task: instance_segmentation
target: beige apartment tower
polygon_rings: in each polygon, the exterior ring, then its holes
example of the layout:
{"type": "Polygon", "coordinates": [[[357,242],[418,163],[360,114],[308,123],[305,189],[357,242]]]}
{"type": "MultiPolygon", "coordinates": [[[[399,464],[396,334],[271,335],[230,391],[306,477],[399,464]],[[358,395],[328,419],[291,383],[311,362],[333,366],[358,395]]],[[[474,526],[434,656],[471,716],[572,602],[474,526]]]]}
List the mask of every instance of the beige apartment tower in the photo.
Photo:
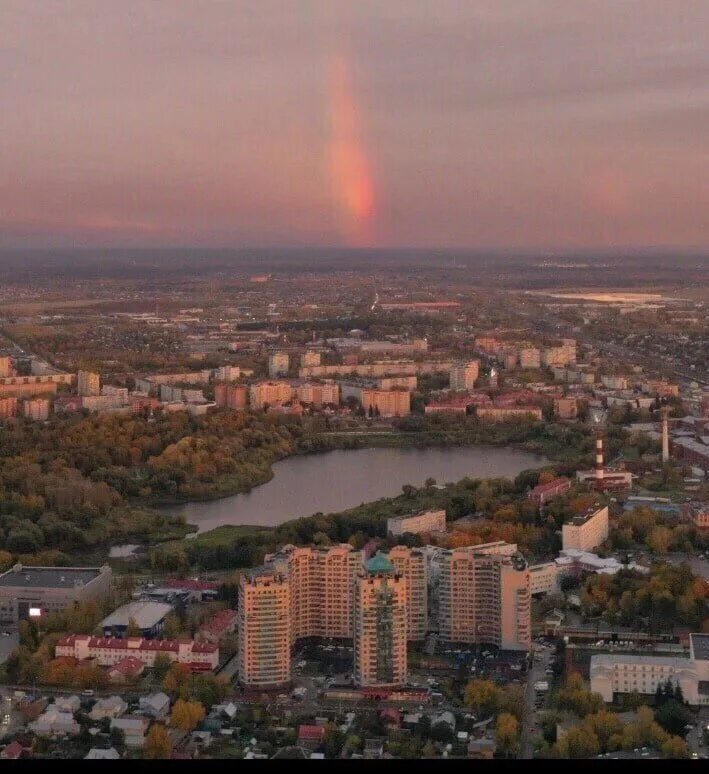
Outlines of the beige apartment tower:
{"type": "Polygon", "coordinates": [[[239,585],[238,656],[239,680],[245,686],[255,688],[266,688],[280,686],[288,683],[291,677],[290,594],[290,584],[285,576],[268,568],[259,568],[242,574],[239,585]]]}
{"type": "Polygon", "coordinates": [[[450,389],[456,391],[464,391],[473,389],[476,381],[479,375],[479,360],[473,360],[471,361],[457,363],[452,366],[450,372],[450,389]]]}
{"type": "Polygon", "coordinates": [[[280,376],[287,376],[290,365],[290,359],[288,353],[276,352],[269,356],[268,363],[268,373],[271,378],[276,378],[280,376]]]}
{"type": "Polygon", "coordinates": [[[428,577],[426,557],[421,549],[402,546],[396,546],[390,550],[388,557],[398,574],[403,576],[406,585],[407,641],[417,641],[425,639],[428,625],[428,577]]]}
{"type": "Polygon", "coordinates": [[[283,405],[291,400],[293,395],[293,390],[290,384],[284,381],[261,381],[250,386],[249,393],[249,401],[252,409],[261,409],[265,406],[283,405]]]}
{"type": "Polygon", "coordinates": [[[265,556],[265,562],[287,578],[290,589],[290,644],[303,637],[348,638],[352,637],[352,590],[357,572],[362,568],[363,554],[347,543],[330,547],[297,547],[290,545],[283,547],[279,552],[265,556]]]}
{"type": "Polygon", "coordinates": [[[531,643],[531,601],[529,572],[525,561],[519,554],[489,553],[482,547],[475,546],[444,551],[441,557],[439,592],[439,618],[441,639],[452,642],[493,644],[504,650],[529,650],[531,643]]]}
{"type": "Polygon", "coordinates": [[[79,370],[77,378],[77,391],[80,396],[87,397],[100,395],[100,378],[99,374],[79,370]]]}
{"type": "Polygon", "coordinates": [[[407,676],[407,649],[406,582],[393,565],[384,555],[377,554],[356,577],[353,596],[354,630],[354,679],[357,686],[367,688],[392,688],[405,685],[407,676]]]}

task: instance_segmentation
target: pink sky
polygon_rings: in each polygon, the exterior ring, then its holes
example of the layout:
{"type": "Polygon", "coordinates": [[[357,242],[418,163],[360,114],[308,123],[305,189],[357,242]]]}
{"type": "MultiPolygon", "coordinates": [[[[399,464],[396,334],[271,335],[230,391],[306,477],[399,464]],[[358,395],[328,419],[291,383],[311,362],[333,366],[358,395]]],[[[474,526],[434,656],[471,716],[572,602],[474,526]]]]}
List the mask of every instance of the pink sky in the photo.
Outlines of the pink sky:
{"type": "Polygon", "coordinates": [[[706,247],[709,242],[709,3],[704,0],[385,0],[129,0],[1,0],[0,11],[0,246],[331,245],[563,248],[639,246],[706,247]]]}

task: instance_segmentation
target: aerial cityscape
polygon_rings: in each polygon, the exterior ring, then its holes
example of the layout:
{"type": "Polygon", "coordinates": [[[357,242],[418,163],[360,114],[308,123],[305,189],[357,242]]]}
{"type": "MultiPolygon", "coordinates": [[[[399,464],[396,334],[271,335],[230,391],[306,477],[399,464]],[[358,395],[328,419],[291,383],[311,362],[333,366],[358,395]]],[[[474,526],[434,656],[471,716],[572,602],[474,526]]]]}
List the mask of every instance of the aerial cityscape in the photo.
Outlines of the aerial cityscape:
{"type": "Polygon", "coordinates": [[[584,2],[490,0],[435,8],[408,2],[209,3],[45,4],[8,0],[0,5],[0,65],[14,77],[0,81],[2,103],[11,106],[0,140],[0,417],[0,760],[316,760],[707,759],[709,752],[709,197],[707,173],[707,13],[703,4],[584,2]]]}

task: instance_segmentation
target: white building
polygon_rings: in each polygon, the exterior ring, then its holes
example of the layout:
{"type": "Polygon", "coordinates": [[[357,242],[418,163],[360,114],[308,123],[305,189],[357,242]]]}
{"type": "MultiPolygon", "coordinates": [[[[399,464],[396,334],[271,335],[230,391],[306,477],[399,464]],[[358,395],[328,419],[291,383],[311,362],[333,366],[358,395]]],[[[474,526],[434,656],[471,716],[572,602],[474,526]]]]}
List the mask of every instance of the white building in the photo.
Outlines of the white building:
{"type": "Polygon", "coordinates": [[[601,695],[605,702],[611,703],[616,693],[624,694],[635,693],[650,695],[654,694],[658,686],[670,681],[675,686],[679,685],[685,701],[694,706],[709,706],[709,634],[692,633],[690,637],[690,650],[689,657],[668,657],[637,655],[614,654],[592,656],[590,670],[591,690],[601,695]]]}
{"type": "Polygon", "coordinates": [[[585,514],[575,517],[569,522],[562,526],[562,543],[563,549],[578,549],[584,551],[588,551],[599,546],[609,535],[609,512],[607,506],[596,510],[592,510],[585,514]]]}

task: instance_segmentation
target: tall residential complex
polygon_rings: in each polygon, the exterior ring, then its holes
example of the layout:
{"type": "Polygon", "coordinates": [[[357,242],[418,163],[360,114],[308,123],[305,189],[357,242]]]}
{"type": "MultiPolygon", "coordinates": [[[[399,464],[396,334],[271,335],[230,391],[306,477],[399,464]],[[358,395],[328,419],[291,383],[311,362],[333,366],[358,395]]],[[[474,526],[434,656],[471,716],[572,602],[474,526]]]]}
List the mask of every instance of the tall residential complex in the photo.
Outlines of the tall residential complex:
{"type": "Polygon", "coordinates": [[[245,409],[247,404],[248,389],[245,385],[221,383],[215,384],[215,402],[218,407],[227,407],[233,409],[245,409]]]}
{"type": "Polygon", "coordinates": [[[421,548],[408,548],[404,546],[394,546],[387,556],[399,575],[403,576],[406,585],[407,641],[425,640],[428,626],[428,576],[426,554],[421,548]]]}
{"type": "Polygon", "coordinates": [[[252,409],[260,409],[267,405],[272,406],[277,405],[281,405],[290,401],[293,394],[293,390],[290,384],[284,381],[262,381],[251,385],[249,391],[249,396],[250,404],[252,409]]]}
{"type": "Polygon", "coordinates": [[[283,685],[290,681],[291,671],[290,584],[286,576],[269,568],[258,568],[244,573],[240,578],[239,589],[238,657],[239,679],[245,686],[263,688],[283,685]]]}
{"type": "Polygon", "coordinates": [[[306,367],[319,366],[321,363],[321,354],[316,351],[309,350],[300,356],[300,367],[306,367]]]}
{"type": "Polygon", "coordinates": [[[479,374],[479,360],[473,360],[471,361],[457,363],[452,366],[450,372],[450,386],[451,390],[462,391],[473,389],[479,374]]]}
{"type": "Polygon", "coordinates": [[[311,382],[307,382],[297,385],[296,390],[296,395],[299,401],[305,404],[310,404],[316,407],[320,407],[326,404],[330,404],[339,405],[340,393],[340,388],[338,384],[332,381],[323,383],[311,382]]]}
{"type": "Polygon", "coordinates": [[[442,551],[440,559],[439,602],[440,637],[451,642],[478,643],[484,642],[509,650],[528,650],[531,643],[531,602],[529,569],[520,554],[501,552],[499,544],[494,544],[494,554],[481,545],[442,551]]]}
{"type": "Polygon", "coordinates": [[[407,617],[406,608],[407,592],[405,579],[396,572],[394,565],[383,555],[377,554],[356,577],[354,591],[354,677],[356,685],[363,687],[396,687],[406,684],[407,668],[407,617]]]}
{"type": "Polygon", "coordinates": [[[349,543],[330,547],[299,547],[287,545],[277,553],[265,556],[265,562],[288,578],[290,593],[291,644],[303,637],[348,638],[352,636],[352,625],[351,598],[354,579],[362,564],[363,559],[362,552],[355,550],[349,543]]]}
{"type": "Polygon", "coordinates": [[[100,378],[99,374],[79,370],[77,378],[77,391],[80,396],[96,396],[100,395],[100,378]]]}
{"type": "Polygon", "coordinates": [[[285,376],[288,374],[290,363],[290,359],[288,353],[276,352],[270,355],[268,361],[268,373],[271,378],[276,378],[280,376],[285,376]]]}

